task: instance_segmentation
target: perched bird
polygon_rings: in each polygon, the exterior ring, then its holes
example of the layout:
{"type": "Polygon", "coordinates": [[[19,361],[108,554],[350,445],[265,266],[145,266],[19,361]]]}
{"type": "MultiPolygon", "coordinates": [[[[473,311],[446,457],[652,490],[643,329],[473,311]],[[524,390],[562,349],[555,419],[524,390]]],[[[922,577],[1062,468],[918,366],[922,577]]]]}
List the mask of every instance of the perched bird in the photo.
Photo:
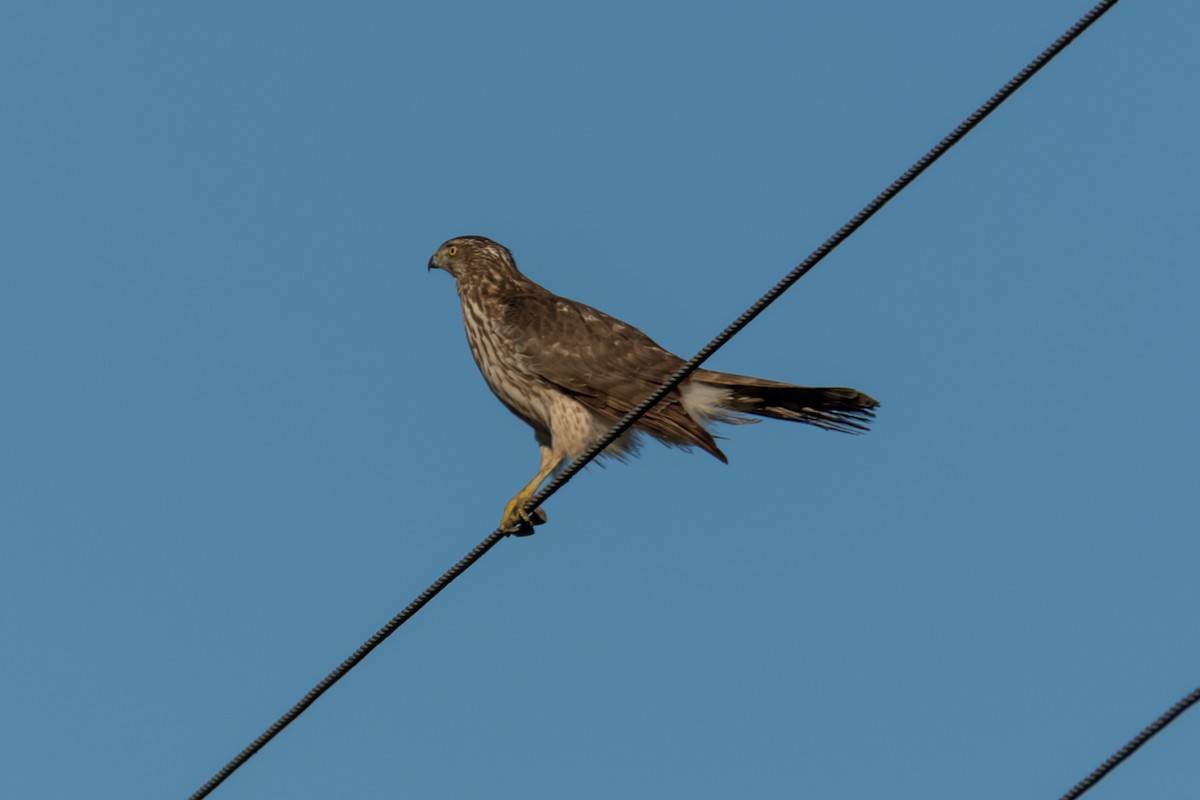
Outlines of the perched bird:
{"type": "MultiPolygon", "coordinates": [[[[556,295],[521,274],[508,248],[481,236],[465,236],[447,240],[431,258],[427,267],[443,269],[455,278],[470,350],[487,384],[505,406],[533,428],[542,459],[535,475],[505,506],[500,528],[516,533],[530,533],[529,525],[544,522],[544,514],[527,512],[525,506],[549,476],[585,450],[677,370],[685,361],[664,349],[638,329],[589,306],[556,295]]],[[[806,387],[699,368],[603,453],[620,458],[636,452],[638,433],[647,433],[668,445],[699,448],[727,462],[707,426],[714,421],[737,424],[756,422],[744,414],[801,422],[826,429],[850,433],[866,431],[878,401],[855,389],[806,387]]]]}

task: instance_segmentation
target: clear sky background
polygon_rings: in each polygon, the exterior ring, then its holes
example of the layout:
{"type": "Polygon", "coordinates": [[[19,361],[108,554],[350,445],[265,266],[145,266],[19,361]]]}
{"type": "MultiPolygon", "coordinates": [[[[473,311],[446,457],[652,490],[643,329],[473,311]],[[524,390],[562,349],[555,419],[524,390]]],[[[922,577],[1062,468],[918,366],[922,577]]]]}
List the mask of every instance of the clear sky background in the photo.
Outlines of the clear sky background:
{"type": "MultiPolygon", "coordinates": [[[[8,3],[0,14],[0,533],[1,795],[7,798],[186,797],[491,529],[538,460],[531,433],[490,395],[469,356],[451,278],[424,267],[442,240],[469,232],[505,242],[531,278],[635,324],[685,357],[693,353],[1088,9],[1088,0],[914,3],[8,3]]],[[[730,464],[649,444],[638,462],[587,470],[547,504],[551,522],[530,539],[504,541],[216,792],[217,798],[570,797],[1056,798],[1200,680],[1197,249],[1199,8],[1179,2],[1124,2],[710,362],[715,368],[867,391],[884,403],[874,432],[857,438],[776,422],[724,430],[730,464]]],[[[1090,798],[1182,797],[1200,793],[1200,714],[1192,713],[1150,744],[1090,798]]]]}

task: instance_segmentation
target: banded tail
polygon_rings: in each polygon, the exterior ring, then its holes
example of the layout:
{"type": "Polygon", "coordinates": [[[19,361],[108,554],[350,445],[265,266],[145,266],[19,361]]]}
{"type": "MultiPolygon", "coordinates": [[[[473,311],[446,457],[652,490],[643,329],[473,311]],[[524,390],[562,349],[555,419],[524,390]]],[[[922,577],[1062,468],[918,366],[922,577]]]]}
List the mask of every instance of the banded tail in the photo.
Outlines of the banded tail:
{"type": "MultiPolygon", "coordinates": [[[[867,431],[879,404],[875,399],[855,389],[839,387],[805,387],[746,376],[700,369],[692,379],[698,383],[724,390],[728,394],[722,399],[721,406],[728,411],[810,424],[823,429],[855,434],[867,431]]],[[[739,421],[716,414],[716,418],[728,422],[739,421]]]]}

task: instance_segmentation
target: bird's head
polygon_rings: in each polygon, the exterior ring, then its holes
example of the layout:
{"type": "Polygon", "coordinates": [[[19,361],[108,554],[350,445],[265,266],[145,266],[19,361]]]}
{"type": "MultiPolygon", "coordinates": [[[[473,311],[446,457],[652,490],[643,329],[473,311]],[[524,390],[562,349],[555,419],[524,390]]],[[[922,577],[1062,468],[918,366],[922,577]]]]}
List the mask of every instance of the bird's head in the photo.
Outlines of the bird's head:
{"type": "Polygon", "coordinates": [[[446,271],[460,281],[469,279],[481,272],[501,272],[516,271],[515,263],[509,250],[498,243],[481,236],[464,236],[451,239],[442,244],[428,262],[428,269],[438,268],[446,271]]]}

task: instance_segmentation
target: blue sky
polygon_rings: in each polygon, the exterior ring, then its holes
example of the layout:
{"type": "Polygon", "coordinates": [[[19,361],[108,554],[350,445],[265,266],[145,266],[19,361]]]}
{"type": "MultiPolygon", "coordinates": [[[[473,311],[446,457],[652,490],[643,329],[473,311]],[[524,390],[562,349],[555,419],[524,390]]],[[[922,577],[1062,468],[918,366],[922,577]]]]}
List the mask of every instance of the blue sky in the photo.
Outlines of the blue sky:
{"type": "MultiPolygon", "coordinates": [[[[4,146],[0,150],[0,482],[0,634],[4,641],[0,792],[4,797],[186,797],[495,525],[504,503],[537,466],[532,434],[489,395],[468,354],[451,279],[424,266],[442,240],[470,232],[503,241],[534,280],[638,325],[667,347],[689,356],[1088,9],[1087,2],[671,3],[9,4],[0,15],[4,146]]],[[[1194,3],[1123,3],[711,361],[715,368],[810,384],[857,386],[884,403],[874,432],[855,438],[777,422],[724,430],[730,464],[649,444],[636,463],[590,468],[547,504],[551,522],[530,539],[506,540],[216,792],[217,797],[1057,797],[1200,680],[1197,371],[1197,24],[1194,3]]],[[[1200,787],[1200,716],[1184,717],[1088,797],[1179,797],[1200,787]]]]}

